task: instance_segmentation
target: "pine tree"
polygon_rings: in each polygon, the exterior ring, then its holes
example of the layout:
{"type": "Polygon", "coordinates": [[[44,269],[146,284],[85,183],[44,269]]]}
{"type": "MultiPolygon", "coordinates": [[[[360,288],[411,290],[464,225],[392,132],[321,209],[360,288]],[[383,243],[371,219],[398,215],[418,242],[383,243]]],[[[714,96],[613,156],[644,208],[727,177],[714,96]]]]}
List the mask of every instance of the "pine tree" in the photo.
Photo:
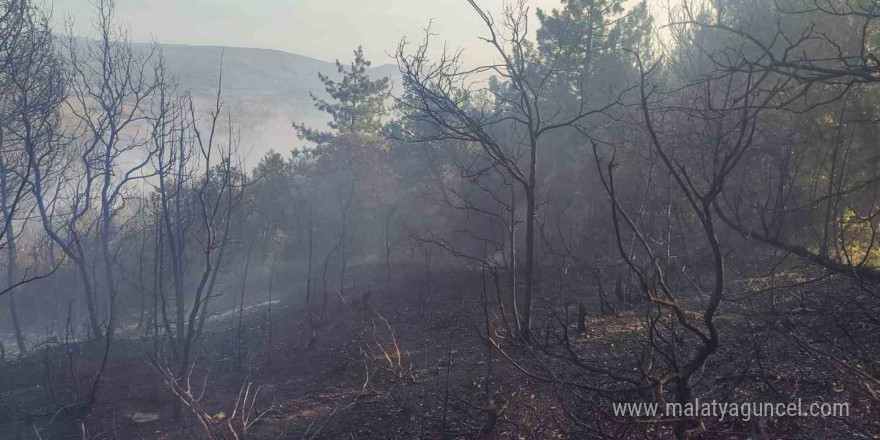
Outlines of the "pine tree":
{"type": "Polygon", "coordinates": [[[646,2],[641,1],[626,7],[624,0],[562,0],[563,8],[549,11],[539,10],[537,14],[541,25],[537,32],[538,47],[543,57],[551,59],[561,67],[569,69],[575,77],[583,80],[583,75],[606,75],[621,60],[630,60],[630,56],[624,51],[636,51],[645,56],[650,52],[650,37],[653,20],[647,10],[646,2]]]}
{"type": "Polygon", "coordinates": [[[373,81],[366,72],[372,63],[364,58],[363,50],[360,45],[354,52],[355,58],[348,69],[337,60],[336,64],[338,72],[342,75],[342,81],[334,81],[328,75],[318,74],[332,100],[332,103],[311,94],[316,108],[329,114],[332,119],[328,124],[336,133],[316,129],[300,124],[293,124],[300,138],[320,144],[325,144],[331,141],[336,134],[352,133],[361,134],[378,134],[381,127],[381,119],[386,113],[384,102],[390,79],[386,77],[373,81]]]}

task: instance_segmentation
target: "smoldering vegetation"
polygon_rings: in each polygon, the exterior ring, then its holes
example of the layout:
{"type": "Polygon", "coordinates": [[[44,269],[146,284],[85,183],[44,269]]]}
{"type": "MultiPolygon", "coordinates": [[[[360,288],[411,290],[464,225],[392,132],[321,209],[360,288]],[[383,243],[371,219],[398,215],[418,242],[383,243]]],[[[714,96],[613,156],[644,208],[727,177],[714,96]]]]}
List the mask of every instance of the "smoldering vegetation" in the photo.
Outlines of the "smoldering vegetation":
{"type": "Polygon", "coordinates": [[[430,30],[402,40],[394,53],[398,73],[379,79],[359,47],[348,61],[319,76],[326,93],[312,96],[328,127],[293,120],[289,138],[278,142],[298,148],[244,158],[245,124],[224,100],[223,57],[216,59],[216,77],[202,78],[197,98],[180,84],[160,45],[134,45],[114,15],[113,0],[96,1],[93,35],[65,35],[52,28],[48,8],[26,0],[0,0],[0,258],[4,272],[0,301],[0,438],[325,439],[417,438],[550,439],[878,438],[880,351],[877,335],[880,300],[880,205],[878,4],[851,0],[673,2],[665,6],[614,0],[569,0],[536,15],[523,0],[492,14],[477,2],[461,3],[484,22],[480,42],[493,48],[493,63],[467,63],[430,30]],[[694,402],[823,403],[847,412],[723,417],[709,413],[667,414],[665,404],[694,402]],[[657,414],[618,412],[620,404],[659,404],[657,414]]]}

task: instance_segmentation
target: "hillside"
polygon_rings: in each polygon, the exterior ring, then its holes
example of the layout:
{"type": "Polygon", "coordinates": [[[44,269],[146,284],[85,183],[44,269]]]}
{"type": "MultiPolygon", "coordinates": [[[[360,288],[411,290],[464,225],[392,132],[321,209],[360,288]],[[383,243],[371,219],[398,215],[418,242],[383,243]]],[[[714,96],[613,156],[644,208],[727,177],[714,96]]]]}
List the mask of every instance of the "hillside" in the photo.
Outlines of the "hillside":
{"type": "MultiPolygon", "coordinates": [[[[204,108],[211,105],[215,95],[221,55],[223,55],[223,99],[232,111],[234,118],[241,122],[243,143],[241,148],[248,158],[258,157],[270,149],[285,152],[302,144],[291,127],[291,121],[303,122],[323,127],[327,118],[313,107],[310,92],[320,96],[326,95],[318,77],[318,73],[337,76],[335,63],[276,50],[211,46],[162,45],[162,50],[171,71],[175,73],[182,88],[191,90],[197,102],[204,108]]],[[[371,72],[375,77],[394,76],[397,72],[397,66],[375,62],[371,72]]]]}

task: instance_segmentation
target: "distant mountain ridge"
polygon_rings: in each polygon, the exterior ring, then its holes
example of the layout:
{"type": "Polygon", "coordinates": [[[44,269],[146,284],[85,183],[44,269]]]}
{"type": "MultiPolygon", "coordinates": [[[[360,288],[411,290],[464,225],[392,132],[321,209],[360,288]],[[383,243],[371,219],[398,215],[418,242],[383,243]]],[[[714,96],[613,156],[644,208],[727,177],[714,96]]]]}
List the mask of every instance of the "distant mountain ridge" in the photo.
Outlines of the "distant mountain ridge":
{"type": "MultiPolygon", "coordinates": [[[[169,70],[175,74],[181,88],[190,90],[197,104],[207,111],[215,98],[222,53],[223,60],[223,84],[222,97],[241,129],[242,152],[246,153],[249,165],[255,165],[256,159],[271,148],[286,155],[292,149],[305,144],[297,138],[291,122],[302,122],[325,129],[328,117],[314,108],[310,93],[326,98],[324,87],[318,77],[319,73],[333,77],[339,77],[335,63],[277,50],[233,47],[162,44],[161,48],[169,70]]],[[[368,73],[375,78],[398,76],[397,66],[390,64],[377,64],[368,73]]],[[[136,48],[145,49],[147,44],[135,44],[136,48]]],[[[351,60],[340,60],[345,66],[351,60]]]]}

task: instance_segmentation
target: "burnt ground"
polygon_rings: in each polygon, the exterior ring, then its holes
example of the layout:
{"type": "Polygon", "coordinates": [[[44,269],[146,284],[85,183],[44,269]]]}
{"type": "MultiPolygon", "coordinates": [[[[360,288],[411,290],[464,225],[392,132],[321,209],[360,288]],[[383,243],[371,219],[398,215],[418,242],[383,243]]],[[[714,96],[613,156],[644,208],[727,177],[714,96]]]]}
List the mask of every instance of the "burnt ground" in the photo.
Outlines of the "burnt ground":
{"type": "MultiPolygon", "coordinates": [[[[670,435],[669,425],[613,417],[610,402],[630,400],[630,395],[586,397],[591,404],[573,400],[570,393],[544,381],[548,365],[528,349],[511,342],[502,346],[510,360],[494,350],[488,355],[478,273],[452,273],[439,276],[432,293],[423,303],[421,280],[402,281],[395,287],[393,300],[380,287],[374,287],[369,308],[340,305],[331,297],[328,319],[318,326],[313,340],[308,315],[301,301],[287,301],[273,306],[270,338],[266,309],[247,315],[241,344],[233,339],[230,322],[216,322],[203,340],[192,378],[193,394],[203,394],[198,405],[221,425],[231,416],[242,385],[249,378],[258,392],[252,417],[262,414],[248,432],[248,439],[357,439],[468,438],[525,439],[590,438],[597,434],[579,428],[573,417],[583,421],[608,419],[601,435],[634,438],[664,438],[670,435]]],[[[155,354],[153,341],[117,339],[97,403],[87,411],[82,405],[70,405],[78,384],[81,390],[100,360],[101,344],[48,345],[24,360],[0,364],[0,439],[180,439],[205,438],[192,412],[185,408],[179,422],[172,418],[174,397],[151,362],[155,354]]],[[[858,379],[848,380],[841,368],[770,330],[777,324],[745,314],[746,304],[726,304],[718,322],[726,343],[704,368],[712,371],[700,388],[721,401],[847,401],[853,406],[850,418],[758,418],[751,421],[705,421],[702,438],[870,438],[879,434],[875,402],[858,379]]],[[[634,360],[645,347],[640,340],[643,315],[622,309],[616,316],[601,317],[591,312],[586,333],[573,338],[574,349],[588,361],[622,370],[636,367],[634,360]]],[[[551,300],[536,305],[536,328],[567,311],[547,308],[551,300]]],[[[489,322],[490,331],[502,341],[507,332],[496,313],[489,322]]],[[[564,380],[585,379],[575,371],[564,380]]]]}

